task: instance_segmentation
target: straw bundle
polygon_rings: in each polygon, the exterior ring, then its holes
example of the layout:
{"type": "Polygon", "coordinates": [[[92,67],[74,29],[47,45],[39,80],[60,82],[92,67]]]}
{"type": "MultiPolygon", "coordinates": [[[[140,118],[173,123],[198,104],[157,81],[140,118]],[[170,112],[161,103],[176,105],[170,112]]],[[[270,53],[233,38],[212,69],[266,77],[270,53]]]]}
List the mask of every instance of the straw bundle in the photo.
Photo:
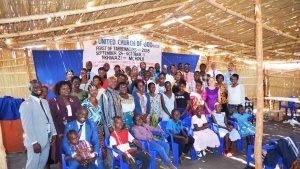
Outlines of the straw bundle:
{"type": "Polygon", "coordinates": [[[5,150],[3,143],[2,135],[1,124],[0,125],[0,168],[3,169],[7,169],[6,153],[5,150]]]}

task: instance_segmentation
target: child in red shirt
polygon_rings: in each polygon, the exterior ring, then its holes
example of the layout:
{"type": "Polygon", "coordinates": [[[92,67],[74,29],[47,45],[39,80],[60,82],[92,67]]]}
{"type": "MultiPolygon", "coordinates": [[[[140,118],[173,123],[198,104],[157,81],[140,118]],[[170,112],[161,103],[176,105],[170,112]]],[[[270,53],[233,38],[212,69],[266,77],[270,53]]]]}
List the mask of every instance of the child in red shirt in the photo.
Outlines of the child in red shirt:
{"type": "MultiPolygon", "coordinates": [[[[125,159],[125,162],[129,165],[129,169],[136,169],[136,160],[140,160],[142,163],[142,167],[139,169],[149,169],[150,165],[151,157],[150,155],[128,131],[129,130],[123,130],[123,121],[121,117],[117,116],[113,118],[115,129],[115,131],[111,133],[110,140],[110,146],[122,152],[123,159],[125,159]],[[143,151],[137,151],[136,149],[132,149],[129,144],[129,142],[133,142],[136,146],[142,150],[143,151]]],[[[117,153],[113,153],[115,157],[119,158],[117,153]]]]}

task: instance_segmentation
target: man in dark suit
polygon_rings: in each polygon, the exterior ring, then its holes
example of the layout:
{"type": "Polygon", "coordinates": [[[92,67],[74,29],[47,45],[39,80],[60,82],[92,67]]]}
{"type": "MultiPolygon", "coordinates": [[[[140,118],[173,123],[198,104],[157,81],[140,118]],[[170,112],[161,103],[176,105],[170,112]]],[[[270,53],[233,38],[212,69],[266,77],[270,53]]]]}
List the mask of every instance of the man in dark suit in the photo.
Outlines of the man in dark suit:
{"type": "Polygon", "coordinates": [[[82,106],[83,107],[80,107],[76,113],[76,120],[70,122],[66,124],[64,134],[62,145],[64,151],[66,155],[72,157],[66,162],[69,164],[69,168],[72,169],[76,169],[82,165],[84,166],[89,165],[95,165],[95,168],[100,169],[105,169],[104,164],[98,153],[101,153],[100,149],[100,145],[98,137],[98,130],[94,122],[93,122],[86,118],[88,118],[88,112],[87,108],[82,106]],[[76,153],[76,151],[72,149],[68,140],[67,136],[67,132],[71,130],[75,130],[78,134],[79,140],[85,140],[89,142],[92,146],[93,148],[93,154],[94,158],[84,159],[81,155],[76,153]]]}
{"type": "Polygon", "coordinates": [[[21,120],[23,129],[25,133],[25,137],[24,144],[27,150],[27,158],[26,169],[44,169],[48,159],[50,146],[55,142],[57,133],[51,115],[49,106],[47,101],[39,98],[42,93],[42,84],[37,80],[33,80],[29,82],[29,89],[31,92],[31,94],[27,100],[22,103],[19,110],[21,115],[21,120]]]}

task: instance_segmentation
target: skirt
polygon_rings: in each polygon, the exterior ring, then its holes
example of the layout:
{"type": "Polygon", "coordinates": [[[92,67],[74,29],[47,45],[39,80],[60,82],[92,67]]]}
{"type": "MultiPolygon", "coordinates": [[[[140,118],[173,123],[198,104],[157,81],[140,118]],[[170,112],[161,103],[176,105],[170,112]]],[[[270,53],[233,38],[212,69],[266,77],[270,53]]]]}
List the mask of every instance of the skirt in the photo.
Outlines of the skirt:
{"type": "Polygon", "coordinates": [[[208,147],[215,148],[220,146],[220,142],[218,137],[216,133],[215,133],[211,130],[207,128],[208,129],[206,129],[199,131],[194,131],[194,136],[193,136],[195,140],[194,145],[195,150],[198,151],[204,150],[208,147]]]}
{"type": "Polygon", "coordinates": [[[229,131],[223,128],[219,128],[219,131],[220,137],[224,137],[228,132],[229,134],[229,138],[231,141],[235,141],[239,139],[241,139],[239,132],[235,129],[233,129],[233,130],[229,132],[229,131]]]}

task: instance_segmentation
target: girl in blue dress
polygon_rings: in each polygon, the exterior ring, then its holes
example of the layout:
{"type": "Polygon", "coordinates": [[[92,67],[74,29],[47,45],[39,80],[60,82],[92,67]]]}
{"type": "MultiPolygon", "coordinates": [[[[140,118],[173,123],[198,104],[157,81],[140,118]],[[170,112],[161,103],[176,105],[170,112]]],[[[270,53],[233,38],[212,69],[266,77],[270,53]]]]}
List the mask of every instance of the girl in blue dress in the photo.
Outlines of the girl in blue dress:
{"type": "Polygon", "coordinates": [[[239,126],[239,130],[238,131],[241,137],[246,137],[247,142],[249,145],[249,135],[254,135],[256,130],[255,126],[249,121],[248,122],[248,118],[252,116],[251,114],[247,113],[245,113],[245,111],[242,105],[238,105],[237,110],[237,112],[233,113],[232,118],[236,119],[236,122],[237,120],[239,126]]]}

